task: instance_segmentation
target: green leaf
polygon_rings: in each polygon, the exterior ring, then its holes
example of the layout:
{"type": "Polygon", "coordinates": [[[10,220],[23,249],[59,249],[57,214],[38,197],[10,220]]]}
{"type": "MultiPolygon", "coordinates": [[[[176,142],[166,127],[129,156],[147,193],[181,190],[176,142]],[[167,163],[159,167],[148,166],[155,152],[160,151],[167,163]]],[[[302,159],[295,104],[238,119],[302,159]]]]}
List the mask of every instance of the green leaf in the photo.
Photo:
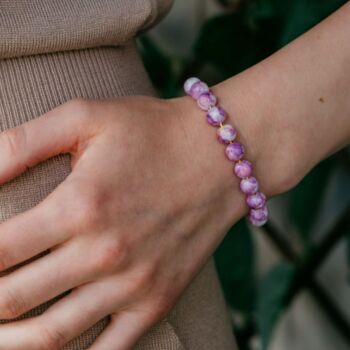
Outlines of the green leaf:
{"type": "Polygon", "coordinates": [[[174,97],[177,93],[177,81],[175,72],[174,72],[172,59],[165,54],[159,47],[156,43],[150,36],[146,34],[141,34],[137,39],[138,48],[140,52],[143,62],[148,73],[154,85],[160,93],[162,97],[174,97]]]}
{"type": "Polygon", "coordinates": [[[204,24],[194,48],[198,59],[214,65],[217,69],[221,71],[225,77],[229,77],[241,71],[255,63],[256,57],[253,34],[249,28],[244,22],[243,17],[238,13],[222,15],[211,18],[204,24]]]}
{"type": "Polygon", "coordinates": [[[294,6],[290,9],[289,14],[286,18],[285,29],[282,37],[281,38],[281,46],[286,44],[312,27],[321,21],[341,6],[347,2],[346,0],[330,0],[326,1],[314,0],[293,0],[294,6]]]}
{"type": "MultiPolygon", "coordinates": [[[[277,0],[256,0],[247,2],[246,17],[249,23],[258,30],[260,30],[261,24],[258,22],[278,22],[282,29],[287,17],[291,10],[295,5],[294,0],[287,0],[283,1],[277,0]]],[[[275,37],[280,36],[280,31],[271,34],[275,37]]]]}
{"type": "Polygon", "coordinates": [[[298,229],[305,246],[309,248],[310,242],[310,232],[318,213],[329,179],[331,172],[333,169],[335,162],[334,158],[329,158],[316,166],[294,189],[289,192],[289,208],[288,208],[291,219],[298,229]]]}
{"type": "Polygon", "coordinates": [[[235,309],[242,312],[247,312],[251,311],[255,303],[255,286],[254,263],[254,248],[251,234],[245,220],[242,219],[229,231],[220,245],[217,249],[214,255],[215,261],[219,276],[224,292],[226,299],[231,306],[235,309]]]}
{"type": "Polygon", "coordinates": [[[347,272],[348,277],[347,278],[349,284],[350,282],[350,232],[349,232],[346,237],[346,255],[348,267],[348,274],[347,272]]]}
{"type": "Polygon", "coordinates": [[[258,292],[257,301],[257,323],[262,342],[262,346],[263,350],[267,349],[269,343],[273,333],[273,331],[281,314],[286,306],[289,289],[293,280],[295,269],[290,265],[285,263],[281,263],[274,266],[265,276],[262,281],[258,292]]]}
{"type": "Polygon", "coordinates": [[[276,32],[270,34],[278,39],[278,44],[276,49],[282,47],[320,22],[326,17],[332,13],[342,5],[346,3],[346,0],[330,0],[326,1],[314,0],[287,0],[283,1],[279,0],[256,0],[247,2],[247,16],[250,22],[254,24],[258,29],[262,26],[260,22],[269,24],[270,26],[273,22],[278,25],[276,28],[276,32]]]}

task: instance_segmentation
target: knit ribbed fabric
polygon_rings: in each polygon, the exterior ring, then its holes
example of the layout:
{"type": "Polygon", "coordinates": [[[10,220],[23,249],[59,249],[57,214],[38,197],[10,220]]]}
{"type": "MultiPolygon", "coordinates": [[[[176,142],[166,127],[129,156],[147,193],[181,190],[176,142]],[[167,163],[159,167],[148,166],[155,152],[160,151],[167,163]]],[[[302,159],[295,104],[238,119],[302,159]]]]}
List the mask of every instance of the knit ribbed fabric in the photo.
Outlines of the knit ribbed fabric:
{"type": "MultiPolygon", "coordinates": [[[[19,125],[32,119],[75,97],[101,99],[129,95],[154,95],[155,93],[138,54],[133,35],[157,22],[169,7],[170,1],[146,0],[114,0],[30,1],[0,1],[0,109],[0,131],[19,125]],[[113,20],[119,19],[119,23],[113,25],[113,20]],[[85,31],[92,26],[91,31],[85,31]]],[[[224,300],[212,259],[210,259],[204,268],[186,290],[170,314],[151,329],[139,342],[135,350],[230,350],[235,348],[224,300]]],[[[70,156],[64,153],[41,163],[0,187],[0,221],[6,220],[36,205],[58,186],[71,173],[70,156]]],[[[109,323],[108,316],[65,346],[64,350],[86,350],[109,323]]],[[[69,291],[37,307],[17,319],[38,316],[54,303],[60,301],[69,291]]],[[[1,277],[38,258],[45,259],[47,251],[0,274],[1,277]]],[[[0,324],[14,321],[0,320],[0,324]]]]}
{"type": "Polygon", "coordinates": [[[0,0],[0,58],[5,58],[44,53],[104,46],[118,46],[124,44],[138,33],[149,28],[158,22],[170,8],[173,0],[46,0],[0,0]]]}

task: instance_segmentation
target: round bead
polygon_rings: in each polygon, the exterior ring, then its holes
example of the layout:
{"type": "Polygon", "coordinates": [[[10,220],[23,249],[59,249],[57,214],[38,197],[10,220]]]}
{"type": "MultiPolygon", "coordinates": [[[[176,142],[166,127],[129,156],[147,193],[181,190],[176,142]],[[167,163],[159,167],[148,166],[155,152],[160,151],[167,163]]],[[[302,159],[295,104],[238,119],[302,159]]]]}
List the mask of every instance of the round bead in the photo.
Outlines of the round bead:
{"type": "Polygon", "coordinates": [[[217,102],[217,99],[215,95],[210,91],[209,91],[202,94],[198,97],[197,102],[198,106],[203,110],[209,110],[210,108],[215,106],[217,102]]]}
{"type": "Polygon", "coordinates": [[[224,122],[226,118],[226,113],[223,108],[219,107],[214,107],[210,109],[207,114],[207,120],[210,125],[217,126],[224,122]]]}
{"type": "Polygon", "coordinates": [[[193,98],[197,100],[201,94],[208,92],[209,92],[209,88],[207,84],[201,81],[197,81],[199,82],[194,83],[191,88],[189,93],[193,98]]]}
{"type": "Polygon", "coordinates": [[[226,146],[225,152],[228,159],[233,161],[237,161],[241,159],[243,157],[244,153],[244,147],[241,143],[237,142],[234,142],[226,146]]]}
{"type": "Polygon", "coordinates": [[[268,209],[266,205],[265,204],[262,208],[256,209],[251,209],[248,216],[249,220],[253,225],[257,226],[261,226],[265,224],[268,220],[268,209]]]}
{"type": "Polygon", "coordinates": [[[256,220],[252,218],[249,215],[249,219],[250,223],[254,225],[255,226],[260,227],[264,225],[268,220],[268,218],[267,218],[260,220],[256,220]]]}
{"type": "Polygon", "coordinates": [[[254,177],[249,177],[247,178],[243,178],[240,183],[240,188],[242,192],[249,195],[257,192],[259,188],[259,185],[257,179],[254,177]]]}
{"type": "Polygon", "coordinates": [[[257,209],[261,208],[265,205],[266,201],[266,196],[261,192],[257,192],[257,193],[247,196],[246,201],[249,207],[253,209],[257,209]]]}
{"type": "Polygon", "coordinates": [[[222,143],[228,143],[234,140],[235,139],[237,134],[236,131],[233,126],[229,124],[225,124],[217,130],[218,140],[222,143]]]}
{"type": "Polygon", "coordinates": [[[266,205],[266,203],[264,206],[258,209],[250,209],[249,216],[255,220],[263,220],[267,218],[268,216],[268,209],[266,205]]]}
{"type": "Polygon", "coordinates": [[[190,95],[190,93],[192,86],[196,83],[200,81],[201,80],[196,77],[193,77],[189,78],[185,81],[184,85],[184,89],[186,93],[186,94],[190,95]]]}
{"type": "Polygon", "coordinates": [[[253,168],[252,164],[247,160],[242,160],[235,164],[234,169],[235,174],[240,178],[246,178],[250,176],[252,174],[253,168]]]}

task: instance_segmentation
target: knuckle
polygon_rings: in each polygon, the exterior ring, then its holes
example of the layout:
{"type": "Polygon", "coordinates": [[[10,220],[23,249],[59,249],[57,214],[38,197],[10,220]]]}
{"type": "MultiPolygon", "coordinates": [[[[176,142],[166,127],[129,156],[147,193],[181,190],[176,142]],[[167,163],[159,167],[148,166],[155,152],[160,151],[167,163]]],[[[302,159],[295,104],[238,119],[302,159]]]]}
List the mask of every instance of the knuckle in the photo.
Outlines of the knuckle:
{"type": "Polygon", "coordinates": [[[38,332],[39,334],[39,349],[42,350],[59,350],[64,346],[66,342],[66,338],[63,333],[57,330],[51,328],[47,326],[42,325],[38,332]]]}
{"type": "Polygon", "coordinates": [[[172,307],[174,302],[171,293],[161,293],[159,294],[158,294],[154,301],[153,312],[154,310],[154,315],[157,317],[165,317],[172,307]]]}
{"type": "Polygon", "coordinates": [[[92,104],[90,100],[86,98],[80,97],[67,101],[65,105],[70,111],[74,117],[86,118],[90,116],[91,112],[91,106],[92,104]]]}
{"type": "Polygon", "coordinates": [[[0,271],[4,271],[5,270],[11,266],[12,266],[12,260],[9,254],[9,250],[4,248],[1,245],[0,248],[0,271]]]}
{"type": "Polygon", "coordinates": [[[75,218],[79,229],[91,229],[97,227],[100,219],[99,210],[94,204],[91,200],[86,200],[84,201],[80,201],[80,203],[77,208],[75,214],[75,218]]]}
{"type": "Polygon", "coordinates": [[[18,126],[4,131],[0,134],[0,141],[2,145],[2,148],[6,150],[10,156],[17,156],[23,152],[26,148],[26,133],[25,129],[26,128],[21,125],[18,126]]]}
{"type": "Polygon", "coordinates": [[[7,319],[12,319],[17,317],[23,314],[26,310],[26,306],[24,301],[20,296],[20,295],[9,291],[4,288],[2,288],[2,292],[3,294],[0,299],[1,300],[0,309],[0,313],[2,318],[7,319]]]}
{"type": "Polygon", "coordinates": [[[76,97],[78,98],[74,98],[66,102],[66,105],[73,109],[74,109],[77,111],[86,111],[86,109],[88,109],[90,105],[90,101],[88,98],[80,97],[76,97]]]}
{"type": "Polygon", "coordinates": [[[85,190],[77,188],[75,191],[73,190],[68,201],[70,205],[69,211],[74,213],[74,219],[76,231],[78,233],[85,231],[83,230],[100,229],[105,222],[103,212],[104,207],[100,195],[89,190],[85,190]]]}
{"type": "Polygon", "coordinates": [[[129,287],[130,291],[129,294],[135,294],[140,297],[141,296],[147,296],[153,288],[155,284],[156,281],[157,269],[154,265],[150,264],[147,266],[143,266],[142,271],[139,272],[131,278],[130,279],[130,283],[129,287]]]}
{"type": "Polygon", "coordinates": [[[128,255],[129,249],[126,242],[120,239],[115,239],[111,242],[109,242],[96,250],[95,255],[94,262],[93,262],[95,270],[101,272],[114,271],[121,268],[125,265],[128,260],[128,255]]]}

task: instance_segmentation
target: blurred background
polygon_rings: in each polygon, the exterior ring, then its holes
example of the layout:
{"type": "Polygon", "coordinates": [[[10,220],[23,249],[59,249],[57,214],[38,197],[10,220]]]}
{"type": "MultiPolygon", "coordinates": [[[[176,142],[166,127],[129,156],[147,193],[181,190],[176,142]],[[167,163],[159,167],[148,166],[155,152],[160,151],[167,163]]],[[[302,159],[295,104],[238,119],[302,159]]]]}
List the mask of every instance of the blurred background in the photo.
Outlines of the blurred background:
{"type": "MultiPolygon", "coordinates": [[[[242,220],[233,227],[215,253],[216,264],[231,316],[232,325],[240,350],[262,349],[267,350],[350,350],[350,227],[350,150],[342,150],[313,169],[295,189],[270,201],[271,221],[261,229],[255,229],[242,220]]],[[[189,76],[198,76],[212,85],[245,69],[265,58],[319,22],[347,1],[339,0],[175,0],[173,8],[165,19],[152,30],[137,37],[138,45],[146,67],[156,88],[161,96],[166,98],[182,95],[182,82],[189,76]]]]}

